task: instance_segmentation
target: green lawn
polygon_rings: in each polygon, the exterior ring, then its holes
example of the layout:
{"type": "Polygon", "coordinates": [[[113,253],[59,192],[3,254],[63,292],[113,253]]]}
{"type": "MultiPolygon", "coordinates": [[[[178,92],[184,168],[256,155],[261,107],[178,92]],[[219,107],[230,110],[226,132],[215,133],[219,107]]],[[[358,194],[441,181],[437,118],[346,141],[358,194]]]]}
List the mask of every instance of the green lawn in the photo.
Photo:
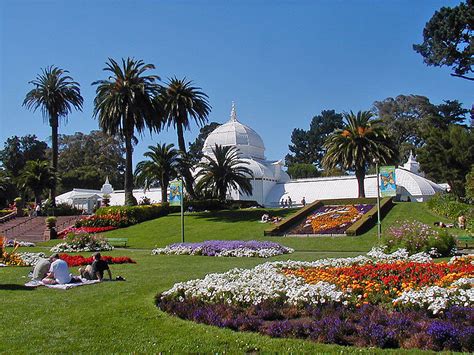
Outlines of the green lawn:
{"type": "MultiPolygon", "coordinates": [[[[177,353],[190,352],[291,352],[295,353],[332,352],[361,352],[359,348],[348,348],[291,339],[274,339],[256,334],[244,333],[197,324],[172,317],[158,310],[154,304],[154,298],[157,293],[170,288],[174,283],[204,276],[211,272],[222,272],[234,267],[249,268],[268,260],[253,258],[217,258],[194,256],[153,256],[149,254],[152,247],[180,241],[179,215],[172,215],[128,228],[106,233],[111,237],[127,237],[130,241],[130,249],[118,249],[106,254],[117,256],[131,256],[138,264],[112,265],[112,274],[125,276],[127,282],[107,282],[97,285],[81,287],[65,291],[42,288],[30,290],[23,287],[28,269],[16,267],[0,268],[1,333],[0,352],[156,352],[165,351],[177,353]]],[[[186,216],[187,241],[200,241],[208,239],[258,239],[275,240],[298,250],[293,254],[276,257],[269,260],[314,260],[319,258],[357,255],[369,249],[376,241],[375,230],[370,231],[361,237],[317,238],[263,238],[263,231],[267,226],[258,222],[263,211],[255,210],[241,211],[226,211],[209,214],[195,214],[186,216]]],[[[383,224],[387,226],[408,215],[430,224],[440,218],[429,213],[423,204],[405,203],[396,205],[383,224]]],[[[22,250],[49,250],[40,247],[22,250]]],[[[362,352],[374,353],[374,349],[366,349],[362,352]]],[[[286,210],[277,213],[290,213],[286,210]]]]}

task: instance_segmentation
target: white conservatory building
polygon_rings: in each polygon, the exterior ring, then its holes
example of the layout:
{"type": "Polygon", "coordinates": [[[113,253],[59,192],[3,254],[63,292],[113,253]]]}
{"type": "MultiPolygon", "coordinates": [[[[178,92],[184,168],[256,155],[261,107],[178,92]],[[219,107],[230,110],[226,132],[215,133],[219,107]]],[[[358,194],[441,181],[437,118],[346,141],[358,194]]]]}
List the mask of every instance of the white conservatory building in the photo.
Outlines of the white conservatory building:
{"type": "MultiPolygon", "coordinates": [[[[261,137],[251,128],[238,120],[235,105],[232,104],[230,119],[210,133],[204,144],[203,152],[208,155],[212,155],[212,148],[216,145],[236,147],[241,152],[241,157],[253,174],[251,181],[253,191],[251,195],[234,190],[228,192],[229,198],[236,200],[253,200],[266,207],[275,207],[279,205],[281,200],[290,197],[297,206],[304,197],[307,203],[324,199],[356,198],[358,193],[357,178],[353,175],[292,180],[284,170],[282,160],[267,160],[265,154],[265,146],[261,137]]],[[[437,192],[445,191],[444,187],[425,178],[419,170],[419,165],[414,156],[410,155],[409,159],[402,167],[396,168],[397,197],[401,200],[422,202],[427,200],[437,192]]],[[[106,194],[110,195],[110,205],[124,205],[124,190],[114,190],[107,180],[101,190],[93,190],[75,189],[57,197],[57,203],[64,202],[78,207],[82,206],[87,212],[91,212],[91,207],[106,194]]],[[[148,190],[136,189],[133,193],[138,201],[145,197],[156,203],[161,202],[161,188],[152,188],[148,190]]],[[[365,189],[366,197],[376,197],[377,191],[377,180],[376,175],[367,175],[365,179],[365,189]]]]}

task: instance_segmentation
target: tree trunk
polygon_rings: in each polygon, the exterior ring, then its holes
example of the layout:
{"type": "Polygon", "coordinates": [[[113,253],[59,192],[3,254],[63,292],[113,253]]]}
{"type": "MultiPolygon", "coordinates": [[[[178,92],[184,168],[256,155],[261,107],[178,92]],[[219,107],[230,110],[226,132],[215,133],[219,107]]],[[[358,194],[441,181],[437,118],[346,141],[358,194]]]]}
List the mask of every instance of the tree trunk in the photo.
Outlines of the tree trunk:
{"type": "Polygon", "coordinates": [[[125,137],[126,159],[125,180],[124,186],[125,196],[125,205],[130,206],[137,205],[137,201],[133,194],[133,170],[132,159],[133,149],[131,140],[131,136],[126,134],[125,137]]]}
{"type": "Polygon", "coordinates": [[[161,203],[163,204],[167,202],[167,194],[168,182],[163,179],[161,181],[161,203]]]}
{"type": "MultiPolygon", "coordinates": [[[[193,178],[191,172],[187,169],[183,169],[183,176],[185,181],[185,185],[187,193],[191,196],[192,199],[195,199],[195,196],[193,184],[193,178]]],[[[178,122],[177,126],[178,144],[179,148],[183,154],[186,154],[186,148],[184,138],[184,134],[182,125],[178,122]]]]}
{"type": "Polygon", "coordinates": [[[364,184],[365,174],[365,170],[363,169],[357,169],[355,172],[358,183],[358,197],[361,198],[365,198],[365,191],[364,184]]]}
{"type": "Polygon", "coordinates": [[[52,136],[52,171],[54,175],[54,182],[50,189],[49,199],[52,207],[56,207],[56,200],[55,202],[56,195],[56,181],[58,162],[58,118],[54,116],[51,120],[52,136]]]}

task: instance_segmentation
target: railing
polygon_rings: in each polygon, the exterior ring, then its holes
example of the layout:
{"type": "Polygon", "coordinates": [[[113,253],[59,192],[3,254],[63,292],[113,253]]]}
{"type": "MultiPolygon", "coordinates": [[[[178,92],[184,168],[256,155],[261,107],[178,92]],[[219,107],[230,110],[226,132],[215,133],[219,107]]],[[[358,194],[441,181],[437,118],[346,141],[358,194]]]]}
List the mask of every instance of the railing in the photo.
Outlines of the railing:
{"type": "Polygon", "coordinates": [[[14,211],[4,216],[0,217],[0,223],[4,223],[16,217],[17,213],[18,212],[14,211]]]}
{"type": "Polygon", "coordinates": [[[56,230],[59,232],[69,227],[76,222],[76,220],[82,217],[82,215],[79,215],[75,216],[71,216],[71,217],[60,222],[56,224],[56,230]]]}
{"type": "Polygon", "coordinates": [[[31,225],[27,222],[29,222],[35,219],[35,217],[26,217],[25,220],[19,223],[4,230],[3,233],[7,238],[9,234],[11,235],[17,233],[23,232],[31,229],[31,225]]]}

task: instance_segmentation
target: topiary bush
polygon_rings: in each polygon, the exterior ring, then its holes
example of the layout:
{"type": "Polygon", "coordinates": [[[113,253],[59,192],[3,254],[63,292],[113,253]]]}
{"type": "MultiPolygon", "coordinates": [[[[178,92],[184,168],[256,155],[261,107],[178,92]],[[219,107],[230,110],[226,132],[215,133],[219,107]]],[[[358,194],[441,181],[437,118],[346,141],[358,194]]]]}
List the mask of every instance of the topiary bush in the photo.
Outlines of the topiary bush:
{"type": "Polygon", "coordinates": [[[435,194],[427,203],[429,209],[438,214],[444,216],[448,218],[455,219],[461,215],[467,215],[471,214],[474,210],[474,206],[464,203],[460,202],[455,196],[451,194],[444,193],[442,194],[435,194]]]}
{"type": "Polygon", "coordinates": [[[382,240],[390,252],[402,248],[406,249],[411,255],[420,252],[426,252],[433,253],[439,256],[450,256],[456,245],[455,237],[450,234],[445,230],[439,231],[423,223],[416,221],[403,221],[397,225],[390,227],[382,240]]]}

